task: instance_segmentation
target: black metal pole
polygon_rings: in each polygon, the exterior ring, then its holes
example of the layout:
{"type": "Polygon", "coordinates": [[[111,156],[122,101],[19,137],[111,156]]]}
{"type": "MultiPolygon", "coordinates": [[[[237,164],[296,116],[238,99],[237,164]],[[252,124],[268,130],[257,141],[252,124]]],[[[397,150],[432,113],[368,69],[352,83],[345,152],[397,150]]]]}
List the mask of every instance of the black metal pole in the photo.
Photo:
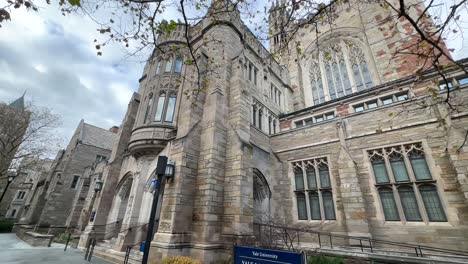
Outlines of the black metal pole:
{"type": "Polygon", "coordinates": [[[154,224],[155,220],[158,201],[160,191],[163,180],[163,175],[158,175],[157,177],[156,188],[153,194],[153,200],[150,215],[150,219],[148,225],[147,234],[145,242],[144,253],[142,260],[142,264],[147,264],[149,255],[150,246],[153,236],[154,224]]]}
{"type": "Polygon", "coordinates": [[[7,184],[3,192],[1,197],[0,198],[0,202],[1,202],[8,189],[8,188],[12,181],[8,181],[7,179],[7,184]]]}

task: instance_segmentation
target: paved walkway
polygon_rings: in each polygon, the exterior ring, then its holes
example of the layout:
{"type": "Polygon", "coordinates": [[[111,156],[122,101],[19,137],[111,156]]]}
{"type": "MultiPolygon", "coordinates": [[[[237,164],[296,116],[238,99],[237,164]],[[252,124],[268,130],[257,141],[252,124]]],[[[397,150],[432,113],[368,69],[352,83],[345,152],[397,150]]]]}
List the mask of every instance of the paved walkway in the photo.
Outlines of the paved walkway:
{"type": "Polygon", "coordinates": [[[107,264],[112,263],[94,256],[90,262],[84,261],[84,253],[76,249],[68,248],[66,252],[64,252],[64,245],[54,243],[49,247],[32,247],[16,237],[16,235],[12,233],[0,234],[0,263],[5,264],[29,264],[33,263],[56,264],[60,264],[64,263],[69,264],[88,264],[92,263],[97,264],[107,264]]]}

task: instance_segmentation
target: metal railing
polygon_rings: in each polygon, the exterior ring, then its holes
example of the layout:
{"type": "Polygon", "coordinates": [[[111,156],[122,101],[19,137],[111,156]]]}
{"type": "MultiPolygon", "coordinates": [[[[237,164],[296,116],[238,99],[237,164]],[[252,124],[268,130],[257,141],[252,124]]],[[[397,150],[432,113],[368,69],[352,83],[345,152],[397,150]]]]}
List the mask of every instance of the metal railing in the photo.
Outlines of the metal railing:
{"type": "Polygon", "coordinates": [[[257,243],[272,247],[282,248],[286,248],[290,250],[296,250],[294,245],[307,245],[310,241],[317,242],[318,248],[343,249],[354,249],[359,248],[361,252],[370,251],[370,253],[384,252],[403,253],[408,254],[408,256],[424,257],[425,256],[445,256],[450,255],[458,257],[468,258],[468,252],[464,251],[443,248],[407,243],[375,239],[366,237],[350,236],[314,230],[289,227],[274,224],[254,223],[254,233],[257,239],[257,243]]]}

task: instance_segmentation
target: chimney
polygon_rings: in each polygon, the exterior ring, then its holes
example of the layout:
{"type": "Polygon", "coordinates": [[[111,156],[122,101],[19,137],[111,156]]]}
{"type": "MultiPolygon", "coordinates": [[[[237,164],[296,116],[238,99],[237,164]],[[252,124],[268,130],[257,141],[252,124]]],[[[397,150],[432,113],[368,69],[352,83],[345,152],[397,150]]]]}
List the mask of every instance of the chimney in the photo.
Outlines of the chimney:
{"type": "Polygon", "coordinates": [[[113,133],[117,134],[119,130],[119,127],[115,126],[112,127],[108,130],[113,133]]]}

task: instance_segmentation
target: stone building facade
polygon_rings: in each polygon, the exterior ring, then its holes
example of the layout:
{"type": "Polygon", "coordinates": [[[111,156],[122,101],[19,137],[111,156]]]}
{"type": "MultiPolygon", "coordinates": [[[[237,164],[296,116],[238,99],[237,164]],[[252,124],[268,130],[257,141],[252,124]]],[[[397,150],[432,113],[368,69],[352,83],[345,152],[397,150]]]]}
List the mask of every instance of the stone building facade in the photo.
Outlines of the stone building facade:
{"type": "MultiPolygon", "coordinates": [[[[309,30],[296,34],[305,54],[283,54],[277,62],[243,23],[238,12],[216,12],[216,5],[209,9],[208,17],[189,29],[189,36],[196,51],[197,63],[186,63],[191,54],[185,44],[185,25],[179,25],[168,35],[159,35],[159,49],[155,50],[145,67],[138,91],[131,99],[108,161],[97,174],[104,183],[102,191],[94,192],[88,186],[86,212],[93,212],[81,236],[80,245],[85,246],[91,236],[106,241],[117,251],[144,240],[152,198],[150,185],[159,155],[166,155],[175,165],[175,177],[164,184],[157,212],[157,230],[151,245],[150,258],[157,259],[169,255],[190,255],[206,263],[225,258],[233,245],[255,237],[254,223],[273,220],[288,226],[313,226],[317,229],[340,234],[466,250],[468,233],[468,212],[467,147],[464,142],[468,122],[466,105],[468,77],[455,67],[446,69],[452,87],[451,98],[460,108],[456,114],[431,94],[446,96],[448,90],[435,84],[440,80],[434,70],[429,69],[415,81],[416,62],[392,57],[396,47],[410,41],[413,34],[404,27],[394,33],[387,30],[396,21],[390,10],[374,4],[350,1],[342,5],[333,30],[323,25],[318,36],[309,30]]],[[[274,51],[279,40],[273,37],[270,46],[274,51]]],[[[282,16],[272,14],[270,25],[282,16]]],[[[82,215],[83,226],[88,217],[82,215]]]]}
{"type": "Polygon", "coordinates": [[[26,224],[36,224],[40,226],[63,227],[75,227],[82,212],[84,202],[84,198],[87,194],[90,181],[89,169],[96,166],[100,163],[104,162],[109,158],[113,141],[117,135],[113,132],[88,124],[81,120],[66,149],[59,151],[51,165],[50,172],[40,182],[41,184],[37,185],[30,203],[30,208],[27,213],[22,216],[20,222],[26,224]]]}

